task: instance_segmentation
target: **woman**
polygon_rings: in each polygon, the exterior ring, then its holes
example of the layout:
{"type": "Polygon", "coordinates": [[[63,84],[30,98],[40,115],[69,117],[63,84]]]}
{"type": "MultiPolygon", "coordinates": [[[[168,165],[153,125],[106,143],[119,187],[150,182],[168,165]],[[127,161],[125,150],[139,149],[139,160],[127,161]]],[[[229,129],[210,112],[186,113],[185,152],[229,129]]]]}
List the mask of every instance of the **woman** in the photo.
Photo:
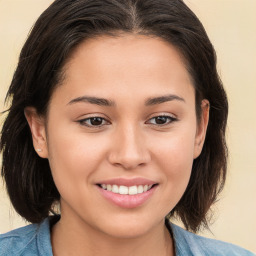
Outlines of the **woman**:
{"type": "Polygon", "coordinates": [[[12,99],[6,120],[3,126],[0,145],[3,156],[2,172],[10,198],[17,212],[33,224],[0,236],[1,255],[181,255],[254,255],[238,246],[200,237],[194,234],[202,227],[208,227],[207,213],[224,185],[226,173],[226,155],[225,132],[228,108],[226,95],[216,70],[215,52],[199,20],[181,0],[107,0],[56,0],[38,19],[21,52],[19,63],[7,96],[12,99]],[[171,224],[169,217],[180,217],[189,232],[171,224]],[[56,214],[54,208],[60,203],[61,215],[56,214]]]}

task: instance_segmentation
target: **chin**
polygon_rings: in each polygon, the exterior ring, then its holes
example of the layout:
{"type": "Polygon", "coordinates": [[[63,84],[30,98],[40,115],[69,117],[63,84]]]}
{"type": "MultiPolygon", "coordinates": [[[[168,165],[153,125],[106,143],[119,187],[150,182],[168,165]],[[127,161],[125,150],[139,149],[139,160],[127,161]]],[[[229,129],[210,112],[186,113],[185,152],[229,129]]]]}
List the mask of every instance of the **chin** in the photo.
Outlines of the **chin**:
{"type": "Polygon", "coordinates": [[[119,219],[118,220],[114,218],[110,221],[109,220],[109,219],[104,221],[103,226],[101,226],[101,231],[102,229],[104,233],[109,235],[109,236],[121,239],[130,239],[137,238],[146,234],[152,229],[159,225],[161,225],[165,222],[159,221],[156,223],[151,220],[153,219],[147,218],[141,218],[131,216],[131,217],[119,219]]]}
{"type": "Polygon", "coordinates": [[[135,239],[146,234],[149,230],[150,229],[146,226],[130,226],[129,223],[128,224],[123,226],[121,225],[117,227],[114,227],[110,230],[108,230],[107,234],[112,237],[114,237],[120,239],[135,239]]]}

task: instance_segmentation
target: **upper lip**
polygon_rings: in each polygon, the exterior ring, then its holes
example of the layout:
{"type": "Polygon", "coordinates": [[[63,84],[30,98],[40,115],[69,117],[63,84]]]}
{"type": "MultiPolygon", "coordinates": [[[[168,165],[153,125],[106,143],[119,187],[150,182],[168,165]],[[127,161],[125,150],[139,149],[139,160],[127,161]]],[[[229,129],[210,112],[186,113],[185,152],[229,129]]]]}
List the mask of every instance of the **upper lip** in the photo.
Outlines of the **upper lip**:
{"type": "Polygon", "coordinates": [[[103,180],[99,182],[96,183],[99,184],[106,184],[115,185],[122,186],[120,185],[126,186],[130,186],[137,185],[135,186],[142,185],[153,185],[158,183],[152,180],[140,177],[137,178],[116,178],[105,180],[103,180]]]}

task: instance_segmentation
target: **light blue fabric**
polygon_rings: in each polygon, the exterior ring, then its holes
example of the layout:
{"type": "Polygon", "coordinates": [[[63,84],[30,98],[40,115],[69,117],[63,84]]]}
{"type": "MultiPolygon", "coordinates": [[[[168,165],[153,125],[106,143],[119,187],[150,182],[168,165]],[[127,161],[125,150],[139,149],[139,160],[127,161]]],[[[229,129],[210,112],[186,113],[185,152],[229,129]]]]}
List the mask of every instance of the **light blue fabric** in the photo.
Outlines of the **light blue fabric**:
{"type": "MultiPolygon", "coordinates": [[[[45,219],[40,225],[32,224],[9,232],[5,234],[0,235],[0,256],[53,256],[50,238],[50,230],[49,219],[45,219]]],[[[174,237],[176,250],[176,256],[237,256],[254,256],[256,255],[240,247],[227,243],[211,239],[201,237],[187,231],[173,224],[167,225],[174,237]]]]}
{"type": "Polygon", "coordinates": [[[171,229],[174,237],[176,252],[176,256],[251,256],[256,255],[238,246],[228,243],[217,240],[211,239],[196,235],[181,228],[171,223],[171,229]]]}
{"type": "Polygon", "coordinates": [[[34,224],[29,225],[9,232],[5,234],[0,235],[0,256],[52,256],[52,251],[50,237],[50,233],[49,220],[45,219],[40,225],[34,224]]]}

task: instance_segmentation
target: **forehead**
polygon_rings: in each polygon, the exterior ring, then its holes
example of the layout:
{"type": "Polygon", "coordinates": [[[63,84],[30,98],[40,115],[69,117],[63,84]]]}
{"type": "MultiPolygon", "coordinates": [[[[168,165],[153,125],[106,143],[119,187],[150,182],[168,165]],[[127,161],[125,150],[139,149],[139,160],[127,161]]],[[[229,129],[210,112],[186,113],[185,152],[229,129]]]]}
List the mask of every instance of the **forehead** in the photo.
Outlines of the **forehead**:
{"type": "Polygon", "coordinates": [[[183,93],[193,93],[193,88],[191,80],[181,55],[177,49],[169,43],[159,38],[137,35],[125,34],[117,37],[103,36],[87,40],[80,44],[74,52],[65,67],[65,80],[62,87],[66,88],[66,97],[70,99],[72,97],[78,97],[89,92],[93,96],[98,96],[107,97],[117,95],[121,98],[124,97],[151,97],[158,94],[183,93]]]}
{"type": "Polygon", "coordinates": [[[79,45],[73,53],[67,65],[69,67],[76,66],[82,64],[86,65],[89,74],[89,68],[107,69],[105,68],[113,69],[111,70],[124,68],[126,70],[131,70],[133,69],[138,70],[139,66],[145,69],[159,71],[158,74],[160,74],[167,70],[171,74],[175,65],[175,69],[173,72],[177,73],[177,71],[185,72],[185,62],[183,61],[183,57],[175,47],[168,42],[158,37],[129,34],[122,34],[119,36],[114,37],[106,36],[102,36],[86,40],[79,45]],[[157,68],[161,68],[162,72],[157,68]]]}

